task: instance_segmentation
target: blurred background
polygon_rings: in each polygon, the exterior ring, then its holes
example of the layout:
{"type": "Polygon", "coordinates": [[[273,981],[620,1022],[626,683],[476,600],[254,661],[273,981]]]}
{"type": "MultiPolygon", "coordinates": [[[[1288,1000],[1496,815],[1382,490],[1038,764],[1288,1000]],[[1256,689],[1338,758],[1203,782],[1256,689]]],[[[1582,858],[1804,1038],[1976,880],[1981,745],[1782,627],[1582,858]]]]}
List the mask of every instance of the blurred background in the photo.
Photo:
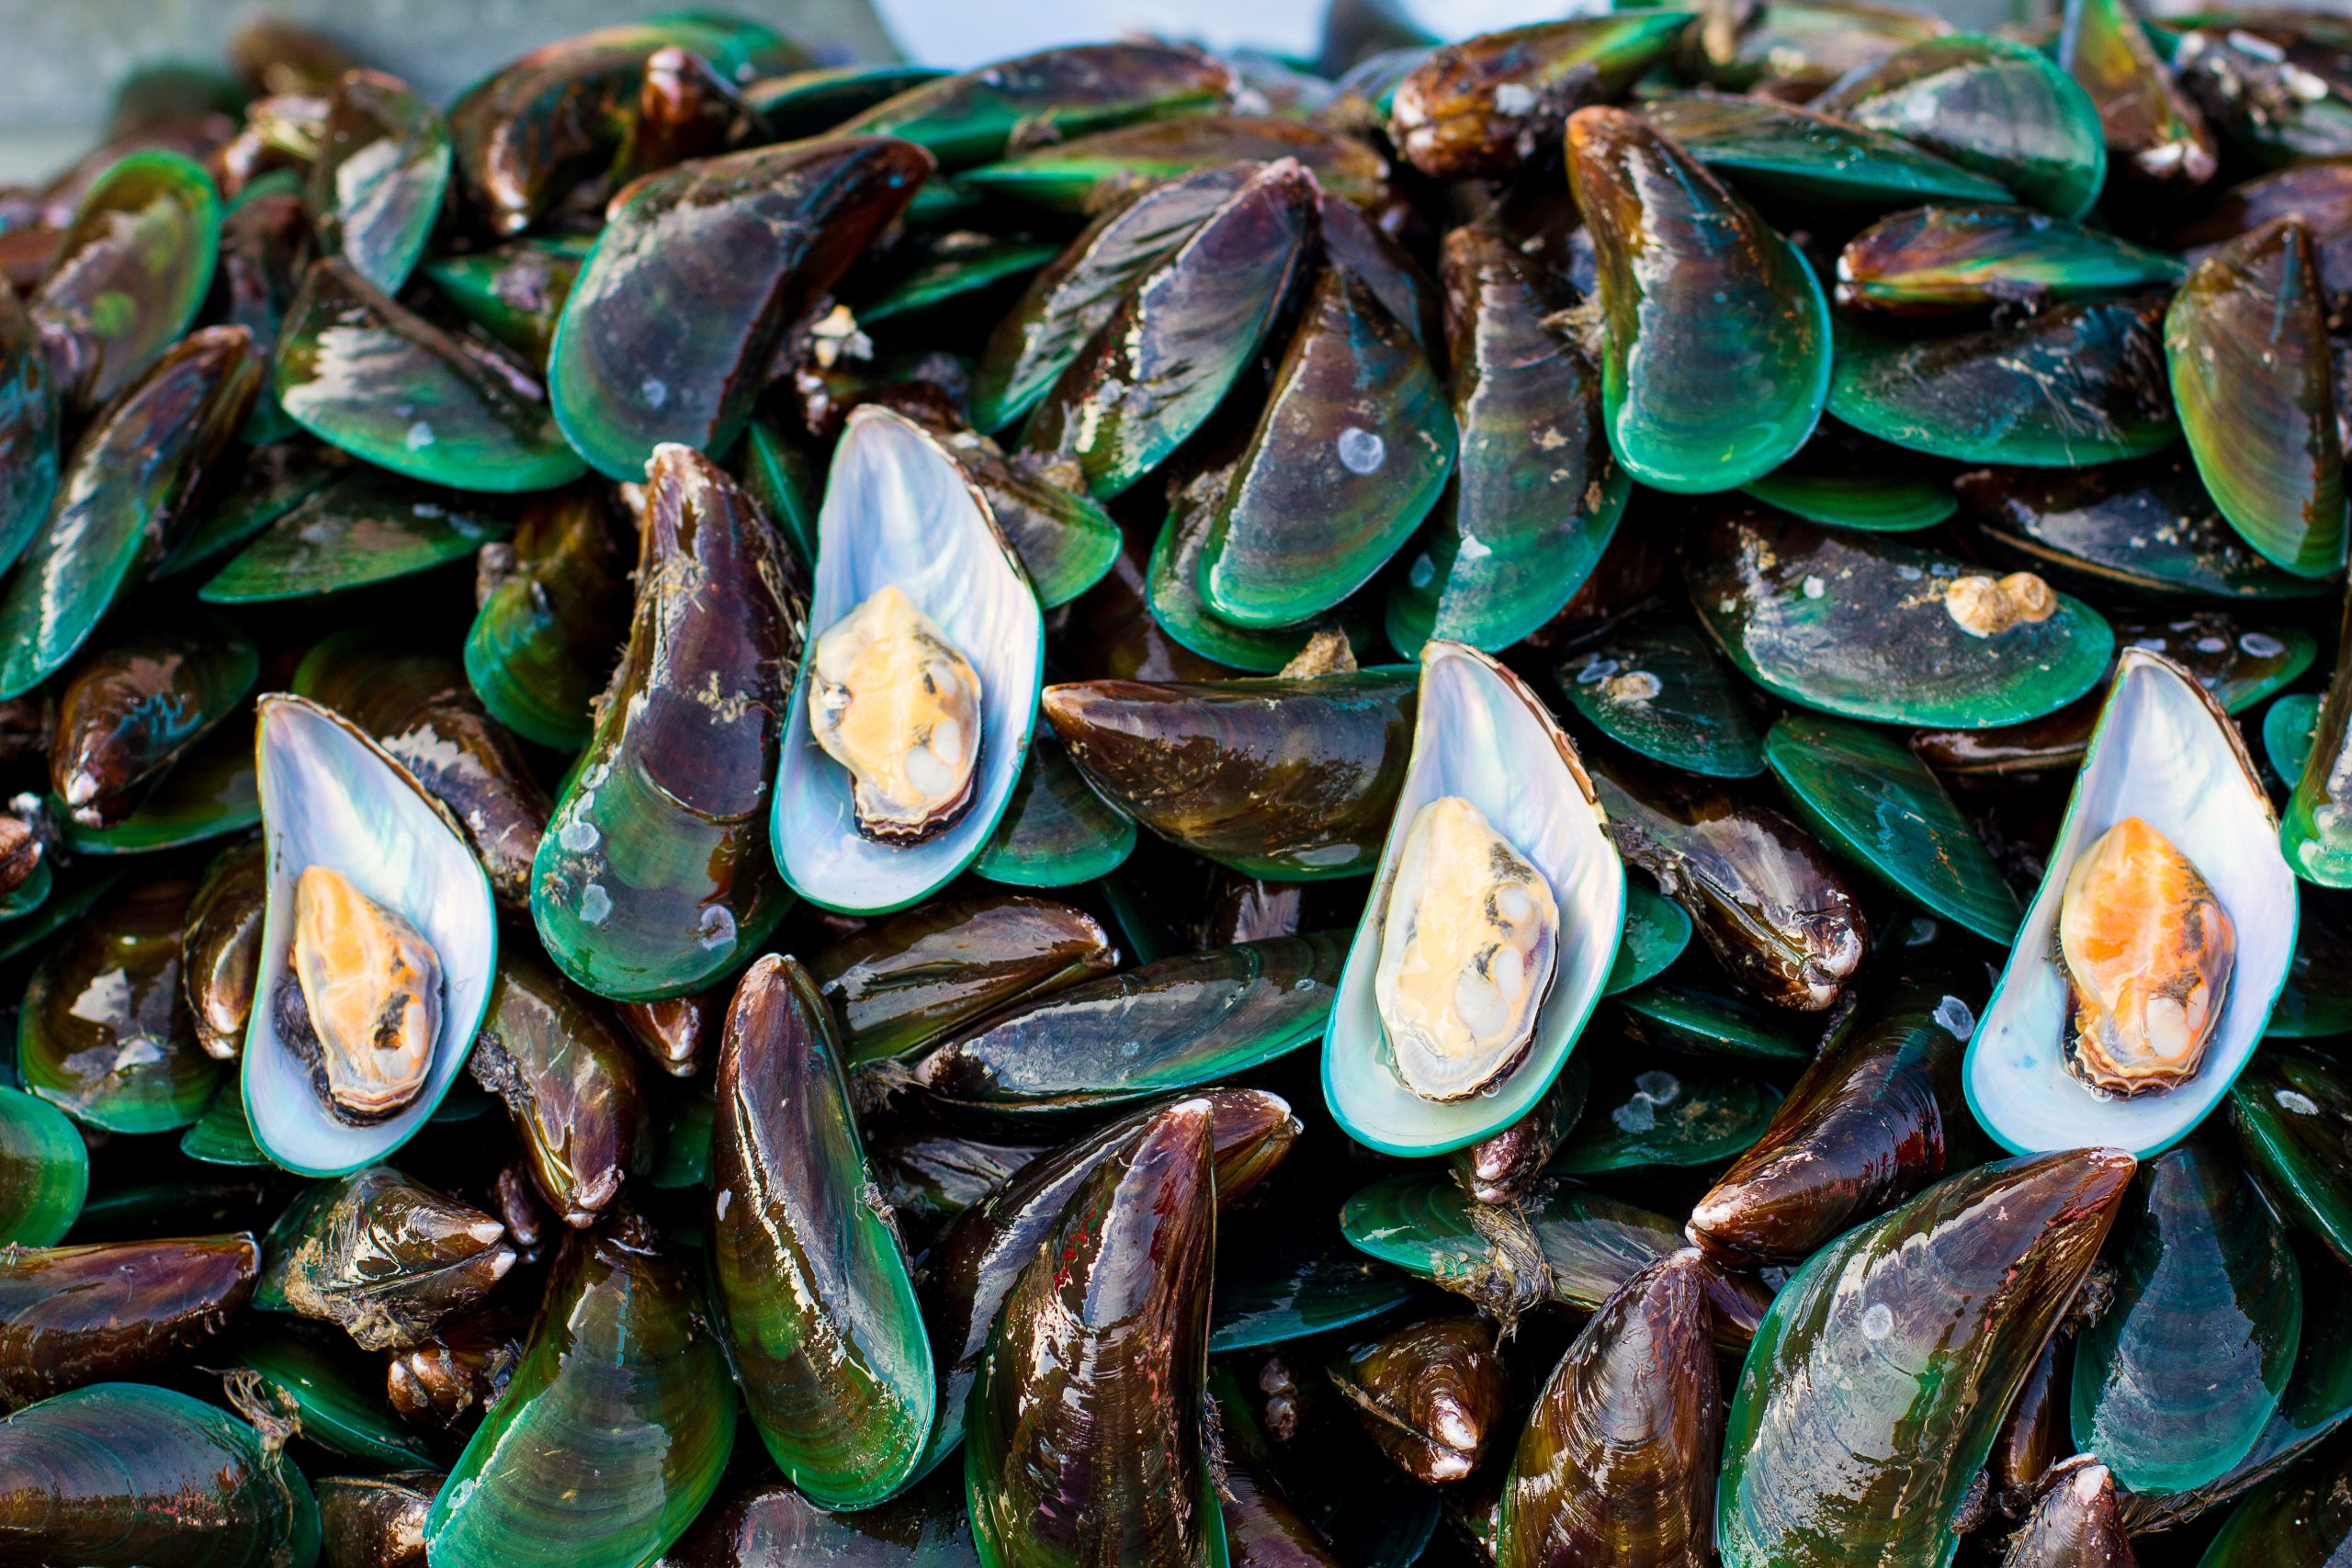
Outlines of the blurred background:
{"type": "MultiPolygon", "coordinates": [[[[116,86],[131,73],[181,63],[217,67],[234,29],[258,14],[280,15],[312,24],[346,44],[356,56],[393,72],[445,102],[478,77],[533,46],[584,29],[674,9],[676,0],[281,0],[263,6],[249,0],[0,0],[0,32],[11,59],[12,80],[0,99],[0,183],[31,183],[55,173],[100,137],[116,86]]],[[[768,23],[834,61],[908,58],[959,68],[1056,44],[1148,32],[1224,47],[1249,45],[1285,52],[1312,52],[1327,0],[715,0],[718,7],[768,23]]],[[[1581,7],[1554,0],[1404,0],[1402,8],[1431,31],[1449,38],[1569,13],[1581,7]]],[[[2057,0],[1941,0],[1922,6],[1962,26],[2031,25],[2057,0]]],[[[2184,9],[2193,0],[2154,0],[2153,10],[2184,9]]]]}

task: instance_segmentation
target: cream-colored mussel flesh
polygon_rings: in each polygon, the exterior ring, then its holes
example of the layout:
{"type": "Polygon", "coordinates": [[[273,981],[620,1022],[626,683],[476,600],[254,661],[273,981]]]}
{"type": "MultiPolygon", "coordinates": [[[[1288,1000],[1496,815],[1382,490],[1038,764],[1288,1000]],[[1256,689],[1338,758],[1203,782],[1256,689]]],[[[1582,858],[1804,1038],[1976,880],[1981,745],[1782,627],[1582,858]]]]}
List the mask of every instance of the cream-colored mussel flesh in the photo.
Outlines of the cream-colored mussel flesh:
{"type": "Polygon", "coordinates": [[[867,838],[888,843],[917,843],[953,825],[972,802],[981,737],[981,687],[971,662],[897,585],[886,585],[840,618],[817,639],[811,657],[810,727],[819,746],[852,773],[856,827],[867,838]]]}
{"type": "Polygon", "coordinates": [[[2205,878],[2172,841],[2144,819],[2132,816],[2118,822],[2082,851],[2067,878],[2058,916],[2061,955],[2075,995],[2068,1064],[2087,1082],[2103,1090],[2128,1095],[2171,1089],[2194,1077],[2223,1010],[2236,950],[2235,928],[2205,878]]]}
{"type": "Polygon", "coordinates": [[[443,1011],[444,978],[440,958],[427,940],[401,914],[370,898],[341,873],[313,863],[297,880],[290,961],[274,999],[281,1038],[311,1068],[314,1086],[330,1111],[344,1121],[365,1124],[390,1116],[415,1099],[429,1074],[443,1011]]]}

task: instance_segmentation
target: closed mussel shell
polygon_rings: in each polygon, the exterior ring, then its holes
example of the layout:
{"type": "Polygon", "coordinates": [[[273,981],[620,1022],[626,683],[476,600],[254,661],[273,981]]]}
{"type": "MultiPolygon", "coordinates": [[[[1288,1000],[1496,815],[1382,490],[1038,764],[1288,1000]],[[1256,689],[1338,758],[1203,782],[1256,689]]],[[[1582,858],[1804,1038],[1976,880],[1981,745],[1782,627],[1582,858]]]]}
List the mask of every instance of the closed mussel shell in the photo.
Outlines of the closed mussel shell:
{"type": "Polygon", "coordinates": [[[1333,1000],[1345,948],[1340,934],[1326,932],[1243,944],[1203,954],[1176,957],[1079,984],[1010,1007],[930,1048],[906,1066],[906,1077],[936,1106],[968,1114],[1017,1119],[1099,1110],[1236,1077],[1319,1038],[1333,1000]]]}
{"type": "Polygon", "coordinates": [[[35,321],[69,342],[67,399],[85,409],[103,406],[154,366],[194,321],[204,300],[215,267],[220,214],[220,194],[205,170],[180,152],[154,150],[131,153],[107,168],[85,191],[29,308],[35,321]]]}
{"type": "Polygon", "coordinates": [[[1604,735],[1645,757],[1689,773],[1715,777],[1751,777],[1766,768],[1763,738],[1743,684],[1689,619],[1665,608],[1653,608],[1619,620],[1571,650],[1555,667],[1557,685],[1571,705],[1604,735]]]}
{"type": "Polygon", "coordinates": [[[1498,1568],[1602,1560],[1632,1568],[1665,1568],[1703,1558],[1713,1535],[1717,1448],[1724,1417],[1710,1330],[1713,1314],[1698,1255],[1686,1249],[1645,1268],[1605,1301],[1550,1375],[1518,1445],[1504,1488],[1495,1553],[1498,1568]]]}
{"type": "Polygon", "coordinates": [[[511,543],[485,545],[479,570],[480,604],[463,651],[467,676],[489,714],[526,740],[568,751],[585,745],[593,730],[593,703],[625,637],[631,604],[629,538],[602,485],[590,483],[543,493],[526,502],[511,543]]]}
{"type": "Polygon", "coordinates": [[[1396,1464],[1418,1480],[1432,1483],[1461,1479],[1477,1467],[1502,1416],[1506,1397],[1504,1369],[1490,1324],[1473,1314],[1450,1314],[1412,1323],[1347,1348],[1326,1365],[1331,1382],[1375,1444],[1396,1464]]]}
{"type": "Polygon", "coordinates": [[[985,880],[1017,886],[1065,887],[1108,875],[1126,861],[1138,840],[1136,824],[1100,797],[1075,767],[1058,739],[1049,731],[1033,734],[1031,745],[995,832],[971,868],[985,880]]]}
{"type": "Polygon", "coordinates": [[[760,1481],[718,1497],[662,1559],[662,1568],[763,1568],[784,1562],[834,1562],[890,1568],[980,1568],[959,1474],[942,1472],[899,1496],[857,1512],[828,1511],[783,1480],[760,1481]]]}
{"type": "Polygon", "coordinates": [[[797,654],[797,608],[784,603],[778,542],[764,519],[710,460],[683,446],[668,446],[650,464],[639,569],[639,592],[627,652],[613,672],[594,737],[568,776],[536,855],[532,890],[533,919],[549,954],[573,981],[600,995],[639,1002],[682,995],[718,978],[762,939],[787,903],[763,840],[787,661],[797,654]],[[707,705],[699,696],[707,685],[721,700],[707,705]]]}
{"type": "Polygon", "coordinates": [[[1118,953],[1098,919],[1080,908],[1025,895],[996,894],[933,902],[888,919],[811,956],[806,967],[831,1007],[839,1025],[843,1066],[909,1055],[1017,1000],[1055,993],[1114,967],[1118,953]]]}
{"type": "Polygon", "coordinates": [[[377,1165],[306,1190],[266,1236],[266,1258],[255,1305],[338,1324],[364,1348],[378,1349],[416,1343],[444,1318],[479,1304],[516,1259],[498,1220],[411,1179],[390,1166],[377,1165]]]}
{"type": "Polygon", "coordinates": [[[932,166],[931,156],[910,143],[883,137],[844,137],[767,147],[696,162],[654,175],[625,191],[566,300],[549,356],[548,385],[561,431],[600,472],[636,481],[659,446],[673,442],[718,455],[738,435],[786,329],[840,277],[882,229],[897,217],[932,166]]]}
{"type": "Polygon", "coordinates": [[[1202,169],[1240,161],[1270,164],[1287,160],[1309,175],[1326,194],[1368,209],[1377,207],[1389,196],[1388,162],[1365,141],[1279,116],[1232,114],[1186,117],[1123,127],[1029,150],[957,175],[952,188],[966,198],[1003,197],[1054,212],[1089,216],[1139,190],[1202,169]]]}
{"type": "Polygon", "coordinates": [[[2001,1568],[2136,1568],[2137,1561],[2127,1535],[2112,1472],[2094,1456],[2084,1453],[2052,1467],[2031,1510],[2010,1541],[2001,1568]]]}
{"type": "Polygon", "coordinates": [[[2098,112],[2108,153],[2109,182],[2118,194],[2145,198],[2189,191],[2211,179],[2219,166],[2217,142],[2203,116],[2157,55],[2130,0],[2075,0],[2065,8],[2056,51],[2059,64],[2085,89],[2098,112]]]}
{"type": "Polygon", "coordinates": [[[732,1446],[737,1409],[723,1348],[709,1321],[695,1273],[635,1215],[623,1215],[609,1225],[567,1236],[525,1352],[506,1389],[465,1448],[435,1499],[424,1529],[430,1559],[446,1563],[571,1564],[575,1568],[626,1568],[655,1559],[695,1518],[716,1490],[732,1446]],[[579,1458],[591,1452],[598,1457],[594,1489],[580,1486],[579,1458]]]}
{"type": "Polygon", "coordinates": [[[599,1002],[572,986],[520,943],[506,950],[469,1065],[475,1079],[504,1101],[538,1190],[568,1225],[591,1225],[612,1205],[627,1176],[641,1163],[646,1113],[638,1081],[639,1055],[599,1002]]]}
{"type": "Polygon", "coordinates": [[[0,1400],[13,1409],[91,1382],[134,1376],[161,1368],[212,1337],[248,1299],[261,1265],[261,1251],[250,1234],[170,1240],[48,1247],[9,1247],[0,1253],[0,1400]]]}
{"type": "Polygon", "coordinates": [[[2180,259],[2029,208],[2001,205],[1939,206],[1917,208],[1883,219],[1850,240],[1838,256],[1837,298],[1841,305],[1900,315],[1928,315],[2005,305],[2032,309],[2069,299],[2098,298],[2173,285],[2185,270],[2180,259]]]}
{"type": "Polygon", "coordinates": [[[967,1497],[984,1557],[1001,1562],[1099,1559],[1196,1563],[1224,1557],[1222,1518],[1208,1472],[1202,1424],[1216,1207],[1210,1110],[1195,1099],[1159,1111],[1129,1147],[1104,1160],[1073,1192],[1047,1240],[1014,1284],[982,1359],[971,1397],[966,1442],[967,1497]]]}
{"type": "Polygon", "coordinates": [[[574,236],[528,237],[474,253],[429,257],[421,264],[421,275],[469,321],[521,356],[535,373],[544,378],[560,311],[583,265],[591,244],[574,236]]]}
{"type": "Polygon", "coordinates": [[[89,1179],[89,1156],[80,1131],[54,1104],[19,1089],[0,1089],[0,1241],[22,1247],[45,1247],[62,1238],[83,1208],[89,1179]]]}
{"type": "Polygon", "coordinates": [[[353,1475],[323,1477],[314,1483],[322,1533],[322,1561],[327,1568],[425,1568],[424,1529],[434,1497],[446,1479],[440,1472],[403,1470],[379,1476],[353,1475]]]}
{"type": "Polygon", "coordinates": [[[0,409],[6,416],[0,429],[0,569],[14,563],[45,519],[59,481],[61,446],[59,396],[41,338],[15,289],[0,287],[0,409]]]}
{"type": "Polygon", "coordinates": [[[447,127],[435,108],[402,82],[381,72],[361,69],[345,73],[330,94],[319,153],[311,165],[308,192],[322,253],[342,256],[365,280],[390,296],[401,291],[431,236],[450,181],[452,154],[447,127]]]}
{"type": "Polygon", "coordinates": [[[169,1389],[131,1382],[105,1382],[59,1394],[0,1424],[0,1535],[30,1561],[66,1562],[104,1568],[300,1568],[319,1556],[320,1517],[311,1488],[277,1444],[229,1412],[169,1389]]]}
{"type": "Polygon", "coordinates": [[[2352,1169],[2346,1169],[2346,1153],[2352,1149],[2352,1083],[2331,1055],[2275,1044],[2259,1053],[2231,1089],[2227,1111],[2251,1174],[2268,1192],[2282,1217],[2319,1240],[2352,1267],[2352,1169]]]}
{"type": "Polygon", "coordinates": [[[2177,1492],[2211,1483],[2245,1456],[2270,1417],[2294,1362],[2304,1312],[2301,1274],[2285,1235],[2227,1143],[2194,1138],[2148,1160],[2128,1203],[2113,1256],[2115,1292],[2113,1303],[2077,1339],[2072,1385],[2072,1427],[2077,1448],[2096,1454],[2132,1490],[2177,1492]]]}
{"type": "Polygon", "coordinates": [[[87,652],[63,673],[58,698],[58,726],[49,757],[51,788],[78,822],[90,827],[106,827],[127,817],[143,791],[247,694],[259,671],[258,649],[241,630],[218,616],[200,612],[147,627],[87,652]]]}
{"type": "Polygon", "coordinates": [[[141,884],[113,895],[74,925],[65,940],[49,951],[28,982],[17,1022],[17,1068],[25,1086],[88,1125],[119,1133],[151,1133],[186,1125],[200,1116],[220,1077],[220,1066],[199,1046],[181,987],[181,933],[195,885],[175,878],[141,884]]]}
{"type": "Polygon", "coordinates": [[[1641,105],[1643,117],[1712,171],[1774,211],[1870,214],[1926,201],[1996,201],[2007,198],[2005,186],[1881,130],[1872,130],[1792,103],[1712,91],[1668,95],[1641,105]]]}
{"type": "Polygon", "coordinates": [[[744,1398],[773,1458],[801,1491],[825,1506],[855,1509],[888,1497],[913,1477],[933,1422],[934,1390],[931,1349],[895,1228],[867,1198],[872,1185],[826,1003],[808,972],[793,960],[771,956],[756,962],[738,987],[718,1061],[713,1272],[744,1398]]]}
{"type": "Polygon", "coordinates": [[[2016,1394],[2086,1274],[2128,1190],[2135,1162],[2120,1150],[2096,1148],[2000,1161],[1948,1178],[1887,1215],[1857,1227],[1813,1256],[1776,1295],[1750,1348],[1726,1423],[1716,1537],[1725,1568],[1817,1568],[1860,1561],[1948,1562],[1953,1549],[1953,1521],[2016,1394]],[[1854,1452],[1875,1456],[1867,1466],[1842,1462],[1854,1452]]]}
{"type": "Polygon", "coordinates": [[[1301,880],[1369,873],[1375,864],[1410,747],[1417,683],[1409,669],[1384,669],[1346,675],[1186,683],[1105,681],[1052,686],[1043,694],[1043,710],[1086,779],[1124,813],[1169,840],[1252,875],[1301,880]]]}
{"type": "Polygon", "coordinates": [[[1747,202],[1648,124],[1627,111],[1588,107],[1568,121],[1569,179],[1593,242],[1601,336],[1600,361],[1605,429],[1619,461],[1637,481],[1673,491],[1710,491],[1732,488],[1771,469],[1804,445],[1818,421],[1830,383],[1831,343],[1826,300],[1809,265],[1747,202]],[[1752,373],[1731,378],[1721,373],[1727,362],[1754,367],[1752,373]]]}

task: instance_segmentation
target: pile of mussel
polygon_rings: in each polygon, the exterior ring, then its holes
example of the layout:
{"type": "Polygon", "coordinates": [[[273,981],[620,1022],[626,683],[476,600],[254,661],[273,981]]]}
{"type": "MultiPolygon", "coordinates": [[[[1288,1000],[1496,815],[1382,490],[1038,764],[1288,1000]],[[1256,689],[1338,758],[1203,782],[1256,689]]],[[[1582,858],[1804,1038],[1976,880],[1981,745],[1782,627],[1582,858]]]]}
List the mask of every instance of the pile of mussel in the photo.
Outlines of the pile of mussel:
{"type": "Polygon", "coordinates": [[[1336,0],[1314,60],[1133,39],[944,73],[703,12],[551,41],[440,106],[318,33],[254,23],[225,68],[148,71],[120,87],[107,143],[42,188],[0,191],[0,1562],[59,1568],[775,1568],[799,1562],[1029,1568],[2310,1568],[2352,1562],[2352,638],[2339,624],[2352,532],[2352,23],[2320,10],[2143,17],[2110,0],[1999,37],[1860,0],[1698,0],[1438,40],[1381,0],[1336,0]]]}

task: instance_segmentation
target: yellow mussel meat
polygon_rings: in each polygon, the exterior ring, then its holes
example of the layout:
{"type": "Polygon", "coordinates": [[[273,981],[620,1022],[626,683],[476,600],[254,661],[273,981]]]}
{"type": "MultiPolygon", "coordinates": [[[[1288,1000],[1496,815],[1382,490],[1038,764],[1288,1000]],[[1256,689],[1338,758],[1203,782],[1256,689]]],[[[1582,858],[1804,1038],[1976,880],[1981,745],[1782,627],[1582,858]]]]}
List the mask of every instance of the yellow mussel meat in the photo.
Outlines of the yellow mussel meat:
{"type": "Polygon", "coordinates": [[[440,1028],[444,987],[441,960],[430,943],[403,916],[367,896],[342,874],[322,864],[306,867],[297,881],[290,963],[274,999],[282,1038],[311,1065],[314,1085],[329,1109],[343,1120],[366,1124],[390,1116],[414,1100],[427,1077],[440,1028]]]}
{"type": "Polygon", "coordinates": [[[938,627],[897,585],[885,585],[820,636],[812,652],[810,724],[818,745],[852,773],[856,827],[868,838],[888,843],[917,843],[952,826],[972,801],[981,736],[981,687],[976,670],[938,627]]]}
{"type": "Polygon", "coordinates": [[[2060,952],[2074,990],[2074,1036],[2069,1059],[2077,1074],[2098,1089],[2126,1095],[2169,1089],[2195,1076],[2223,1009],[2237,946],[2234,926],[2206,879],[2170,840],[2142,818],[2120,820],[2084,849],[2067,877],[2059,914],[2060,952]]]}

